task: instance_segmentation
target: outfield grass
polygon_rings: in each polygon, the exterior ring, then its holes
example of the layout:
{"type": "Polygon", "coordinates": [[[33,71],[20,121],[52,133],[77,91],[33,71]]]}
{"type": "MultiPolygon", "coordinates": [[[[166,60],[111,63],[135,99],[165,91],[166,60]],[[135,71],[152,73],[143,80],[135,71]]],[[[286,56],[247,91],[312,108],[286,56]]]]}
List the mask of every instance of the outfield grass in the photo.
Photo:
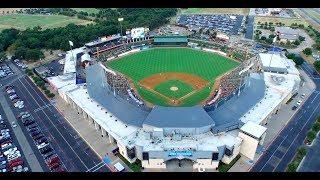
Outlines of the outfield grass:
{"type": "MultiPolygon", "coordinates": [[[[196,75],[210,82],[212,88],[212,85],[217,77],[235,67],[240,63],[237,62],[217,54],[205,52],[188,48],[152,48],[154,49],[145,50],[141,52],[123,57],[117,60],[107,62],[107,66],[120,72],[131,78],[136,85],[141,80],[152,75],[160,73],[171,72],[187,73],[188,74],[196,75]]],[[[136,86],[141,97],[154,104],[163,105],[167,104],[165,99],[143,88],[136,86]]],[[[209,86],[205,88],[185,99],[184,106],[188,106],[195,105],[207,97],[210,92],[209,86]]],[[[175,94],[168,91],[167,96],[172,97],[180,97],[188,91],[190,90],[187,89],[175,94]]]]}
{"type": "Polygon", "coordinates": [[[82,25],[91,23],[90,21],[78,19],[78,18],[59,15],[38,15],[18,14],[11,14],[7,15],[4,15],[0,16],[0,31],[4,29],[13,28],[24,30],[27,28],[32,28],[38,26],[42,27],[44,29],[50,28],[61,27],[65,26],[71,23],[77,24],[78,25],[82,25]]]}
{"type": "Polygon", "coordinates": [[[154,90],[170,98],[178,99],[187,94],[193,91],[194,90],[192,86],[179,80],[168,80],[168,81],[161,83],[156,86],[155,86],[154,90]],[[174,91],[173,91],[169,88],[173,87],[173,86],[178,88],[178,90],[174,91]]]}
{"type": "Polygon", "coordinates": [[[78,12],[82,12],[80,11],[85,12],[86,12],[90,14],[92,13],[96,14],[100,11],[98,9],[94,8],[71,8],[74,10],[78,12]]]}

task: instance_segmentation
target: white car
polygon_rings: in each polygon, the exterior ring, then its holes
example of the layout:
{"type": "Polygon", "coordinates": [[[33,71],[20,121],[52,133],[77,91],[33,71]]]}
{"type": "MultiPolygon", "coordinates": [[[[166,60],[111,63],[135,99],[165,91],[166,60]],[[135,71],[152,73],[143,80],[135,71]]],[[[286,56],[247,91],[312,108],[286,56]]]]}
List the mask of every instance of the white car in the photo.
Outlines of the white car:
{"type": "Polygon", "coordinates": [[[12,126],[13,128],[17,127],[17,124],[14,122],[12,122],[12,126]]]}
{"type": "Polygon", "coordinates": [[[39,149],[43,148],[48,145],[50,144],[43,142],[45,143],[43,143],[39,145],[37,145],[38,150],[39,149]]]}
{"type": "Polygon", "coordinates": [[[12,94],[14,95],[9,96],[10,100],[12,100],[18,97],[16,94],[12,94]]]}
{"type": "Polygon", "coordinates": [[[17,148],[18,147],[13,147],[15,148],[11,148],[3,152],[4,155],[6,156],[10,154],[12,154],[17,151],[18,151],[17,148]]]}
{"type": "Polygon", "coordinates": [[[12,155],[8,155],[7,157],[8,161],[12,161],[14,159],[21,157],[21,153],[19,152],[16,153],[12,155]]]}
{"type": "Polygon", "coordinates": [[[305,98],[305,94],[302,94],[301,97],[302,99],[305,98]]]}
{"type": "Polygon", "coordinates": [[[1,145],[1,149],[6,149],[8,147],[12,146],[12,143],[6,143],[1,145]]]}
{"type": "Polygon", "coordinates": [[[298,107],[302,102],[300,99],[297,103],[298,107]]]}

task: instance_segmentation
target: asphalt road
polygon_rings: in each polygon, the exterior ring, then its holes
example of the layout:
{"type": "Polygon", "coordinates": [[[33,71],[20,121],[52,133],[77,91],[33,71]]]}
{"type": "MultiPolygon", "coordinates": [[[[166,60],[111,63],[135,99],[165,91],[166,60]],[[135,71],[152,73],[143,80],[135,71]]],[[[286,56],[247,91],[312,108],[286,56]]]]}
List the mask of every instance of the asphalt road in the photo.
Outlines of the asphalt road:
{"type": "MultiPolygon", "coordinates": [[[[318,19],[310,15],[309,15],[308,11],[307,11],[303,8],[299,8],[299,9],[302,13],[300,15],[308,19],[308,20],[317,24],[320,25],[320,19],[318,19]]],[[[316,12],[314,13],[320,13],[318,12],[314,11],[316,12]]]]}
{"type": "Polygon", "coordinates": [[[311,127],[317,118],[320,114],[320,75],[312,75],[313,67],[306,63],[302,64],[302,68],[315,83],[317,87],[316,89],[305,102],[302,106],[276,138],[254,165],[250,171],[255,172],[284,172],[287,166],[291,161],[300,145],[302,145],[308,131],[311,127]]]}
{"type": "Polygon", "coordinates": [[[247,21],[248,22],[246,26],[246,31],[245,38],[250,39],[254,38],[253,37],[253,33],[254,27],[253,29],[254,25],[254,16],[250,16],[249,14],[247,21]]]}
{"type": "MultiPolygon", "coordinates": [[[[103,172],[107,172],[110,170],[105,166],[101,165],[101,160],[85,142],[82,138],[77,135],[77,134],[64,118],[52,104],[44,95],[31,81],[28,77],[20,75],[15,78],[15,80],[11,84],[15,86],[16,93],[24,102],[25,106],[25,110],[29,111],[43,132],[50,141],[53,148],[61,159],[63,164],[69,172],[85,172],[93,167],[98,167],[95,165],[99,165],[99,169],[95,168],[96,171],[103,172]]],[[[31,137],[24,127],[22,126],[23,132],[30,144],[33,143],[31,137]]],[[[42,158],[35,146],[31,149],[33,149],[38,158],[42,158]]],[[[15,109],[13,110],[16,116],[20,111],[15,109]]],[[[46,168],[45,164],[39,163],[41,164],[46,168]]],[[[12,68],[18,71],[17,68],[12,68]]]]}

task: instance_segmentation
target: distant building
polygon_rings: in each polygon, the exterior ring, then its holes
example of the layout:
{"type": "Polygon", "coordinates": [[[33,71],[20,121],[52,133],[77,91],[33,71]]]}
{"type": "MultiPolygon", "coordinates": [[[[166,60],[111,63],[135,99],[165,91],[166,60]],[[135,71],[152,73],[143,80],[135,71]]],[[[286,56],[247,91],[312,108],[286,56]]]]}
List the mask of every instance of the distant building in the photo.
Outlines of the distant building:
{"type": "Polygon", "coordinates": [[[230,37],[225,34],[221,33],[217,33],[216,38],[216,39],[227,42],[227,40],[228,42],[230,38],[228,38],[230,37]]]}
{"type": "Polygon", "coordinates": [[[290,28],[291,27],[276,27],[275,30],[276,34],[279,36],[280,40],[280,42],[285,42],[289,41],[292,42],[298,39],[299,35],[299,34],[298,30],[290,28]]]}

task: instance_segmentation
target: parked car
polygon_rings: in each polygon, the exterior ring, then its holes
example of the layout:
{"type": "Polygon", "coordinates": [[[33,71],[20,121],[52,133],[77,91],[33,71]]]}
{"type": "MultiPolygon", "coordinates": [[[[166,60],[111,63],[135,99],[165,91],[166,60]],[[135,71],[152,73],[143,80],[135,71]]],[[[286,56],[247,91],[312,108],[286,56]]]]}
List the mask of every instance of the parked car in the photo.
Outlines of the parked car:
{"type": "Polygon", "coordinates": [[[50,158],[55,155],[57,154],[53,151],[50,151],[50,152],[43,154],[43,156],[45,160],[50,158]]]}
{"type": "Polygon", "coordinates": [[[17,127],[16,123],[14,122],[12,122],[12,126],[13,128],[17,127]]]}

